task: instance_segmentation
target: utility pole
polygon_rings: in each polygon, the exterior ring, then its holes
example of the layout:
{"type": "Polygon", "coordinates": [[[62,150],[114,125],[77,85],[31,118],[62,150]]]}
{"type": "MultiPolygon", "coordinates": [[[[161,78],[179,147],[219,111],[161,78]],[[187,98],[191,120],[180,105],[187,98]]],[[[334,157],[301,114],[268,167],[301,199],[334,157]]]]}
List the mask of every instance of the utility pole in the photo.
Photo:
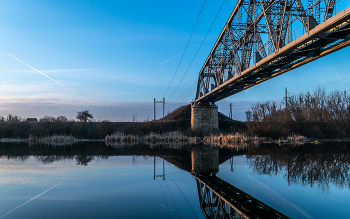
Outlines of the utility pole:
{"type": "Polygon", "coordinates": [[[156,100],[154,97],[154,121],[156,121],[156,100]]]}
{"type": "Polygon", "coordinates": [[[155,174],[155,170],[156,162],[156,156],[154,154],[154,181],[156,176],[155,174]]]}
{"type": "Polygon", "coordinates": [[[163,103],[163,123],[164,121],[165,106],[165,99],[164,96],[162,101],[156,101],[155,97],[154,100],[154,121],[156,121],[156,103],[163,103]]]}
{"type": "Polygon", "coordinates": [[[164,160],[164,156],[162,157],[163,159],[163,182],[165,179],[165,171],[164,160]]]}
{"type": "Polygon", "coordinates": [[[233,171],[233,158],[234,157],[230,158],[230,161],[231,169],[230,169],[232,173],[233,171]]]}
{"type": "Polygon", "coordinates": [[[285,95],[284,100],[285,98],[285,104],[287,110],[288,107],[288,97],[287,86],[285,89],[285,95]]]}
{"type": "Polygon", "coordinates": [[[232,106],[233,106],[231,102],[229,106],[230,106],[229,118],[232,119],[232,106]]]}
{"type": "Polygon", "coordinates": [[[165,98],[163,96],[163,121],[164,123],[164,118],[165,104],[165,98]]]}
{"type": "Polygon", "coordinates": [[[165,168],[164,159],[164,155],[162,156],[163,162],[163,174],[161,175],[156,175],[156,157],[154,154],[154,181],[156,177],[162,177],[163,181],[165,180],[165,168]]]}

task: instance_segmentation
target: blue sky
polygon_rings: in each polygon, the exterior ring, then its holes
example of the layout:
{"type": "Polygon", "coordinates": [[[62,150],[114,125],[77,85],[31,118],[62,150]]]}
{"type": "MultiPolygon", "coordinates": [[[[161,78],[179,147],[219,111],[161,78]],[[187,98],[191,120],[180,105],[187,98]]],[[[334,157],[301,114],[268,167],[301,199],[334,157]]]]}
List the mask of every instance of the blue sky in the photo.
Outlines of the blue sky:
{"type": "MultiPolygon", "coordinates": [[[[153,117],[153,98],[161,100],[173,76],[189,38],[203,1],[137,1],[77,0],[73,1],[31,0],[12,0],[10,1],[0,1],[0,49],[3,50],[59,82],[62,86],[4,53],[0,51],[0,115],[4,116],[10,113],[25,117],[41,117],[45,115],[75,117],[76,112],[87,109],[97,118],[115,121],[130,121],[134,113],[138,115],[138,120],[142,121],[148,117],[153,117]]],[[[231,101],[234,105],[234,118],[243,119],[244,111],[257,101],[280,101],[284,94],[284,88],[288,87],[290,93],[311,90],[320,85],[325,85],[328,90],[345,89],[350,85],[350,77],[347,62],[350,47],[335,53],[219,102],[219,110],[228,115],[228,105],[231,101]]],[[[226,0],[224,6],[214,24],[203,46],[179,88],[171,99],[169,103],[177,99],[197,81],[199,71],[236,3],[236,0],[226,0]]],[[[222,1],[207,0],[187,51],[169,92],[171,94],[181,79],[193,58],[220,6],[222,1]]],[[[189,103],[195,96],[194,92],[184,100],[183,104],[189,103]]],[[[165,110],[169,112],[175,108],[170,103],[165,110]]],[[[158,115],[160,116],[161,108],[159,104],[158,115]]]]}

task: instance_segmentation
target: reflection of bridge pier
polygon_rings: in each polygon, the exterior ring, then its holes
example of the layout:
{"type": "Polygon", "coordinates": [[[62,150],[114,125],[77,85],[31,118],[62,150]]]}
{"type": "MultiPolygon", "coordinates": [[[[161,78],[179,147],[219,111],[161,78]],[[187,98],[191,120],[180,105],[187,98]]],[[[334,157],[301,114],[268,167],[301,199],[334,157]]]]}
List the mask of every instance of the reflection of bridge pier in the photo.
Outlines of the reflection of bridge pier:
{"type": "Polygon", "coordinates": [[[192,168],[192,172],[190,172],[194,175],[200,174],[205,175],[211,175],[211,174],[215,175],[219,170],[219,149],[213,149],[205,148],[207,149],[193,150],[192,150],[191,154],[192,168]]]}

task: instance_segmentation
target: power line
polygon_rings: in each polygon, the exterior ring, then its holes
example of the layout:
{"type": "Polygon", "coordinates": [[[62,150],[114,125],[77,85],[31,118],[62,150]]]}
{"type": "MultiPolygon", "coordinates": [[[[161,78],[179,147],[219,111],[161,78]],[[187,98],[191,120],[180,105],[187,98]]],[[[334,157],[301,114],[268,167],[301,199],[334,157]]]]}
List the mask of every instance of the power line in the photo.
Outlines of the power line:
{"type": "Polygon", "coordinates": [[[181,217],[176,204],[171,192],[168,186],[167,185],[166,181],[164,181],[165,184],[170,194],[175,206],[180,219],[181,219],[181,217]]]}
{"type": "Polygon", "coordinates": [[[203,4],[201,8],[200,12],[198,16],[195,24],[191,34],[184,51],[182,55],[181,59],[179,63],[172,79],[164,95],[163,96],[164,98],[167,93],[175,77],[180,66],[187,49],[193,34],[197,24],[200,16],[204,7],[206,0],[204,0],[203,4]]]}
{"type": "Polygon", "coordinates": [[[177,106],[180,105],[194,90],[196,87],[194,87],[188,94],[188,95],[179,102],[175,105],[177,106]]]}
{"type": "Polygon", "coordinates": [[[186,92],[189,92],[193,87],[194,86],[197,84],[197,80],[189,89],[178,98],[175,100],[173,101],[175,102],[181,98],[186,94],[188,93],[186,92]]]}
{"type": "Polygon", "coordinates": [[[170,108],[172,109],[175,108],[175,107],[180,105],[193,91],[194,90],[193,86],[198,82],[195,82],[186,92],[174,101],[175,102],[179,99],[183,97],[183,96],[187,94],[188,95],[179,102],[175,104],[166,103],[172,105],[174,106],[170,108]],[[190,93],[187,92],[191,91],[190,92],[190,93]]]}
{"type": "Polygon", "coordinates": [[[158,182],[163,194],[167,207],[169,212],[170,218],[172,218],[169,207],[168,203],[166,198],[162,187],[158,179],[157,180],[158,182]]]}
{"type": "Polygon", "coordinates": [[[176,183],[171,177],[169,177],[176,186],[180,191],[185,199],[191,210],[195,217],[198,219],[198,217],[195,212],[188,200],[182,191],[176,183]]]}
{"type": "Polygon", "coordinates": [[[213,21],[202,42],[195,55],[186,71],[176,88],[168,99],[169,101],[170,99],[176,91],[181,83],[188,72],[194,61],[199,52],[207,37],[213,25],[221,10],[225,2],[225,0],[223,0],[223,1],[213,21]]]}

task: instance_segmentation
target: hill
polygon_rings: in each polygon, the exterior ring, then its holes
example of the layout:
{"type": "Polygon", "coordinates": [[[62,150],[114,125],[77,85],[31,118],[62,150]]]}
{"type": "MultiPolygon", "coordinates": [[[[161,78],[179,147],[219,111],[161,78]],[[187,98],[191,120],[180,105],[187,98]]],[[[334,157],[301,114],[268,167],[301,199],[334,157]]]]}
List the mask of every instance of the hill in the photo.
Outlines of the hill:
{"type": "MultiPolygon", "coordinates": [[[[225,115],[220,112],[218,112],[219,128],[220,130],[225,131],[245,131],[246,127],[245,123],[240,121],[231,119],[225,115]]],[[[164,117],[164,121],[173,122],[177,121],[188,122],[190,123],[191,119],[191,106],[189,103],[188,105],[182,106],[172,111],[171,113],[164,117]]],[[[161,121],[162,119],[158,120],[161,121]]]]}

